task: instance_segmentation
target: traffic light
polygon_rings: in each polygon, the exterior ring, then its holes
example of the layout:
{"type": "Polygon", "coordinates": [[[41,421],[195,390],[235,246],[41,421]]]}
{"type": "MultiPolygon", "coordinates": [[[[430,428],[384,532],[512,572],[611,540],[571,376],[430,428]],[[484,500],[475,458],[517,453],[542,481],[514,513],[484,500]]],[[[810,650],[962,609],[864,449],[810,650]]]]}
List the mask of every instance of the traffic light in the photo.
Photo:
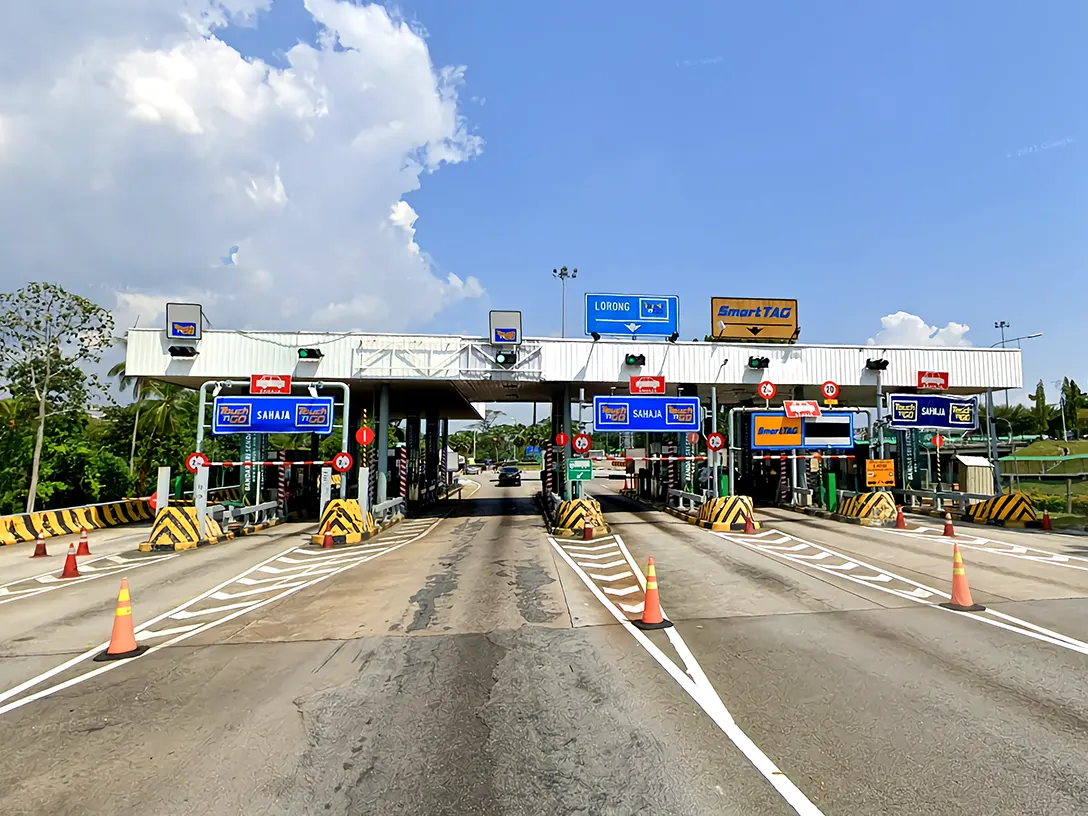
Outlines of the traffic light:
{"type": "Polygon", "coordinates": [[[881,359],[868,359],[866,362],[866,369],[873,371],[882,371],[887,370],[889,364],[887,360],[881,359]]]}
{"type": "Polygon", "coordinates": [[[750,357],[747,364],[749,369],[758,370],[767,368],[769,365],[769,358],[765,357],[750,357]]]}
{"type": "Polygon", "coordinates": [[[646,360],[645,355],[630,353],[626,355],[625,364],[629,366],[642,366],[646,364],[646,360]]]}
{"type": "Polygon", "coordinates": [[[171,357],[190,358],[195,357],[198,353],[197,349],[192,346],[170,346],[168,350],[171,357]]]}
{"type": "Polygon", "coordinates": [[[317,360],[323,358],[323,352],[317,348],[300,348],[298,351],[298,356],[300,360],[317,360]]]}
{"type": "Polygon", "coordinates": [[[509,367],[513,365],[517,362],[517,353],[514,351],[500,351],[495,355],[495,360],[500,366],[509,367]]]}

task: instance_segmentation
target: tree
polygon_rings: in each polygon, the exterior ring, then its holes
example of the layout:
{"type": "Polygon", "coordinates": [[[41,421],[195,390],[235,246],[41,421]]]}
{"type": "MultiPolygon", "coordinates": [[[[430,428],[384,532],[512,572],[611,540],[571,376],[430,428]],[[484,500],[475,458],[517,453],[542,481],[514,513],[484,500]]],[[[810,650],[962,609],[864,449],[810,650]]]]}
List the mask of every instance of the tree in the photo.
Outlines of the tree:
{"type": "Polygon", "coordinates": [[[18,387],[25,387],[36,406],[35,434],[26,507],[28,513],[35,509],[46,420],[49,416],[85,408],[88,386],[98,385],[94,375],[85,374],[81,369],[82,364],[100,361],[103,350],[113,342],[113,319],[109,312],[81,296],[70,293],[58,285],[44,282],[32,282],[16,292],[0,295],[0,365],[14,396],[18,387]]]}
{"type": "MultiPolygon", "coordinates": [[[[121,392],[131,389],[136,405],[135,418],[132,424],[132,433],[129,454],[129,473],[134,474],[134,465],[142,396],[142,382],[140,378],[127,376],[126,365],[127,361],[123,359],[109,369],[108,376],[117,380],[121,392]]],[[[127,349],[127,338],[116,338],[115,342],[127,349]]]]}
{"type": "Polygon", "coordinates": [[[1034,432],[1041,434],[1047,434],[1049,423],[1049,413],[1046,401],[1045,389],[1042,380],[1039,380],[1035,393],[1031,399],[1034,403],[1034,407],[1032,411],[1034,422],[1034,432]]]}

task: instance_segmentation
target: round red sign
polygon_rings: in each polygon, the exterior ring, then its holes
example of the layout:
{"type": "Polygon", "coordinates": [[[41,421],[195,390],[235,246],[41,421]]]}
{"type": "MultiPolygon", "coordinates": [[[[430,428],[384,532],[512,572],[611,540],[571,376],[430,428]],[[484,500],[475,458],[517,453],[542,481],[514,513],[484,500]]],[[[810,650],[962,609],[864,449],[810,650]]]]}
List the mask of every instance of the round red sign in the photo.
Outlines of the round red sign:
{"type": "Polygon", "coordinates": [[[365,447],[369,445],[374,441],[375,435],[374,430],[365,426],[358,429],[355,435],[355,438],[358,444],[365,447]]]}
{"type": "Polygon", "coordinates": [[[723,435],[717,432],[713,432],[707,436],[707,447],[711,450],[716,452],[722,450],[725,445],[725,439],[723,435]]]}
{"type": "Polygon", "coordinates": [[[565,433],[561,432],[555,436],[555,444],[561,446],[565,446],[570,440],[569,436],[565,433]]]}
{"type": "Polygon", "coordinates": [[[186,467],[191,473],[195,474],[199,468],[207,465],[210,460],[208,459],[207,455],[201,452],[194,452],[189,454],[185,463],[186,467]]]}
{"type": "Polygon", "coordinates": [[[576,453],[583,454],[587,453],[592,448],[592,441],[590,436],[581,432],[573,438],[572,447],[576,453]]]}
{"type": "Polygon", "coordinates": [[[695,446],[699,444],[700,438],[700,434],[697,432],[692,432],[688,434],[687,439],[690,445],[695,446]]]}
{"type": "Polygon", "coordinates": [[[821,387],[821,392],[824,398],[828,400],[838,399],[840,388],[838,384],[832,381],[826,381],[821,387]]]}
{"type": "Polygon", "coordinates": [[[943,446],[946,440],[943,436],[939,434],[935,434],[932,438],[932,443],[937,449],[943,446]]]}
{"type": "Polygon", "coordinates": [[[762,381],[759,385],[757,389],[760,396],[766,400],[772,399],[776,396],[777,390],[774,383],[767,381],[762,381]]]}
{"type": "Polygon", "coordinates": [[[339,473],[344,473],[351,469],[353,462],[353,458],[348,452],[340,452],[334,456],[331,462],[331,467],[339,473]]]}

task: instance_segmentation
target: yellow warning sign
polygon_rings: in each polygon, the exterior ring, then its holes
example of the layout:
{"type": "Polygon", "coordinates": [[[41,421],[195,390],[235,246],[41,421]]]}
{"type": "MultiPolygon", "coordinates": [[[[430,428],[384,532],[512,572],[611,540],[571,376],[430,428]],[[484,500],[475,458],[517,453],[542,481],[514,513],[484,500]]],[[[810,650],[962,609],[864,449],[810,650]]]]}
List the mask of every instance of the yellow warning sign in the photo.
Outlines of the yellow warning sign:
{"type": "Polygon", "coordinates": [[[712,337],[717,340],[761,342],[768,341],[796,341],[798,333],[797,300],[745,298],[712,298],[712,337]]]}
{"type": "Polygon", "coordinates": [[[880,460],[868,460],[866,464],[866,487],[895,487],[894,460],[890,459],[882,459],[880,460]]]}

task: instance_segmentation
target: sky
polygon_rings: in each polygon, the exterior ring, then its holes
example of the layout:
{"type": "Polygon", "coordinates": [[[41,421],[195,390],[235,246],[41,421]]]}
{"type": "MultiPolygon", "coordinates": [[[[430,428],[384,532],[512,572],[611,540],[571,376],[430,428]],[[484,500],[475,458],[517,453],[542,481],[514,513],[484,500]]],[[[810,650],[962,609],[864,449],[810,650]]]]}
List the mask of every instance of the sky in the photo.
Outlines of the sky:
{"type": "Polygon", "coordinates": [[[548,3],[430,0],[385,6],[328,0],[13,0],[3,4],[4,41],[0,57],[0,284],[11,290],[31,279],[53,279],[113,310],[120,326],[161,324],[167,300],[201,301],[214,328],[486,334],[489,309],[521,309],[528,337],[560,334],[562,289],[550,271],[563,264],[580,270],[566,288],[568,334],[581,334],[585,291],[679,295],[683,339],[707,335],[711,296],[797,298],[802,343],[994,344],[1001,339],[995,321],[1010,323],[1006,337],[1044,332],[1023,344],[1025,384],[1068,376],[1088,383],[1083,315],[1088,206],[1087,3],[1075,0],[1026,5],[1014,0],[880,4],[857,0],[674,3],[553,0],[548,3]]]}

